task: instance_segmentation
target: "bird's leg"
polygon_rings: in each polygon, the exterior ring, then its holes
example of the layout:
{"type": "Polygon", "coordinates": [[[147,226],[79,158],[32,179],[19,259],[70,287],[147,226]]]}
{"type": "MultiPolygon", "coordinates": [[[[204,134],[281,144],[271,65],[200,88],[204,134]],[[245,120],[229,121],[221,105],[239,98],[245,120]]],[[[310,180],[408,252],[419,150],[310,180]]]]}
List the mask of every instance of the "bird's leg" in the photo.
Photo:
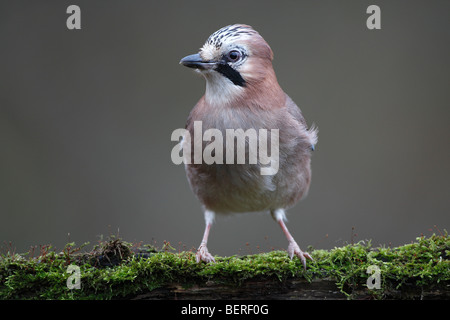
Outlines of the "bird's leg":
{"type": "Polygon", "coordinates": [[[294,254],[298,257],[299,257],[303,265],[305,270],[306,270],[306,259],[313,260],[311,256],[306,252],[303,252],[289,232],[283,220],[278,220],[279,223],[289,242],[288,250],[288,254],[291,259],[293,258],[294,254]]]}
{"type": "Polygon", "coordinates": [[[211,226],[214,219],[214,212],[206,210],[205,213],[205,219],[206,225],[203,238],[201,243],[197,251],[196,256],[196,260],[198,264],[201,260],[207,263],[211,262],[215,262],[214,258],[209,252],[207,248],[207,243],[211,226]]]}
{"type": "Polygon", "coordinates": [[[313,260],[311,256],[306,252],[303,252],[298,245],[288,230],[284,222],[286,218],[285,213],[283,209],[278,209],[271,213],[273,218],[278,222],[282,229],[289,243],[288,250],[288,254],[291,259],[296,255],[301,261],[303,265],[305,270],[306,270],[306,259],[313,260]]]}

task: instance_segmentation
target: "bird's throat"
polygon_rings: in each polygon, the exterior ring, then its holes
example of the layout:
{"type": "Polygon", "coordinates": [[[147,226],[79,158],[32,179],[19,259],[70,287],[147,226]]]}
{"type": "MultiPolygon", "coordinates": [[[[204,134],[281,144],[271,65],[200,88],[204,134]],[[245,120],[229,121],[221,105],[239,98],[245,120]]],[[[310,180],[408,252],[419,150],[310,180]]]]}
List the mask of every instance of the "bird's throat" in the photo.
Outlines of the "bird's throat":
{"type": "Polygon", "coordinates": [[[218,72],[214,71],[212,72],[204,73],[206,81],[206,87],[205,96],[206,102],[212,106],[226,106],[232,104],[235,100],[243,95],[245,87],[236,85],[227,77],[218,72]]]}

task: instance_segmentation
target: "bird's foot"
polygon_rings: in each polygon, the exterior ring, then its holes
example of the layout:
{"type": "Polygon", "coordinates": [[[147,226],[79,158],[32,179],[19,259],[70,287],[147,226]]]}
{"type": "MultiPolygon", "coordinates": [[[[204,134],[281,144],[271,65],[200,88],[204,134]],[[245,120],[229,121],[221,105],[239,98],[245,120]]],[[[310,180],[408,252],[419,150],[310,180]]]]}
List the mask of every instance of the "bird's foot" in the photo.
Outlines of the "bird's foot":
{"type": "Polygon", "coordinates": [[[306,259],[313,261],[313,259],[307,252],[303,252],[295,241],[291,241],[288,247],[288,255],[292,260],[295,254],[301,261],[303,265],[305,270],[306,270],[306,259]]]}
{"type": "Polygon", "coordinates": [[[205,243],[202,242],[200,246],[197,251],[196,256],[196,262],[198,263],[201,261],[203,261],[207,263],[214,262],[216,262],[215,261],[214,257],[210,254],[205,243]]]}

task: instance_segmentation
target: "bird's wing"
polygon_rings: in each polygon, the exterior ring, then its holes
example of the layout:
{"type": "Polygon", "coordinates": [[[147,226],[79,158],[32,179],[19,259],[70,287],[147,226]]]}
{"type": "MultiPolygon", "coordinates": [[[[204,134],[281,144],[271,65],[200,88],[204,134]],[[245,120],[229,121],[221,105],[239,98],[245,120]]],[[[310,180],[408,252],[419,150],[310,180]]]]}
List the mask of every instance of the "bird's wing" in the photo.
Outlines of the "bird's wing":
{"type": "Polygon", "coordinates": [[[305,118],[304,118],[300,109],[290,97],[286,94],[286,107],[291,116],[301,124],[307,132],[311,145],[311,149],[314,150],[318,140],[318,128],[313,124],[308,130],[308,127],[305,118]]]}
{"type": "Polygon", "coordinates": [[[300,123],[307,127],[306,121],[302,114],[301,110],[300,109],[291,98],[287,95],[286,96],[286,107],[289,113],[300,123]]]}

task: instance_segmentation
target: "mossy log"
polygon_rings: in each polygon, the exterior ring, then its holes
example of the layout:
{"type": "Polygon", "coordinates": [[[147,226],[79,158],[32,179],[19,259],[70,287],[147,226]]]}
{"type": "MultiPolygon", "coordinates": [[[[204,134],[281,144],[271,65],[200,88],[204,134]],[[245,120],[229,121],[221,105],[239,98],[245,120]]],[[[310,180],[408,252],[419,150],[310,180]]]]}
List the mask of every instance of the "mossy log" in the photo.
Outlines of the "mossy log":
{"type": "Polygon", "coordinates": [[[215,257],[216,264],[196,263],[194,251],[173,252],[169,245],[160,250],[141,246],[137,247],[118,239],[104,242],[89,252],[83,253],[71,243],[60,253],[45,249],[36,257],[27,257],[7,252],[0,256],[0,299],[154,299],[175,300],[218,299],[222,300],[245,299],[258,300],[329,299],[450,299],[450,237],[446,234],[417,238],[415,242],[395,248],[385,247],[372,247],[368,241],[327,250],[310,250],[314,261],[308,261],[306,272],[298,259],[291,260],[283,250],[244,256],[215,257]],[[77,266],[80,288],[69,288],[69,278],[76,275],[69,272],[69,266],[77,266]]]}
{"type": "MultiPolygon", "coordinates": [[[[250,280],[239,286],[234,286],[212,283],[212,282],[201,285],[197,285],[187,288],[178,283],[173,283],[157,289],[147,292],[143,292],[127,298],[134,300],[245,300],[348,300],[350,296],[340,291],[333,279],[316,279],[309,281],[302,279],[287,279],[282,282],[268,279],[250,280]]],[[[399,289],[390,289],[378,294],[384,295],[384,299],[444,300],[450,299],[450,284],[424,286],[417,286],[410,284],[405,284],[399,289]]],[[[373,292],[369,291],[366,287],[362,286],[359,288],[352,290],[351,299],[374,299],[377,295],[373,292]]]]}
{"type": "Polygon", "coordinates": [[[303,279],[287,279],[283,281],[262,278],[246,281],[241,286],[216,283],[209,281],[203,284],[197,284],[186,288],[182,285],[178,283],[172,283],[148,292],[147,291],[128,298],[136,300],[152,300],[156,299],[171,300],[236,300],[240,299],[251,300],[273,300],[324,299],[347,299],[346,295],[339,290],[336,286],[335,281],[328,279],[318,279],[310,281],[303,279]]]}

